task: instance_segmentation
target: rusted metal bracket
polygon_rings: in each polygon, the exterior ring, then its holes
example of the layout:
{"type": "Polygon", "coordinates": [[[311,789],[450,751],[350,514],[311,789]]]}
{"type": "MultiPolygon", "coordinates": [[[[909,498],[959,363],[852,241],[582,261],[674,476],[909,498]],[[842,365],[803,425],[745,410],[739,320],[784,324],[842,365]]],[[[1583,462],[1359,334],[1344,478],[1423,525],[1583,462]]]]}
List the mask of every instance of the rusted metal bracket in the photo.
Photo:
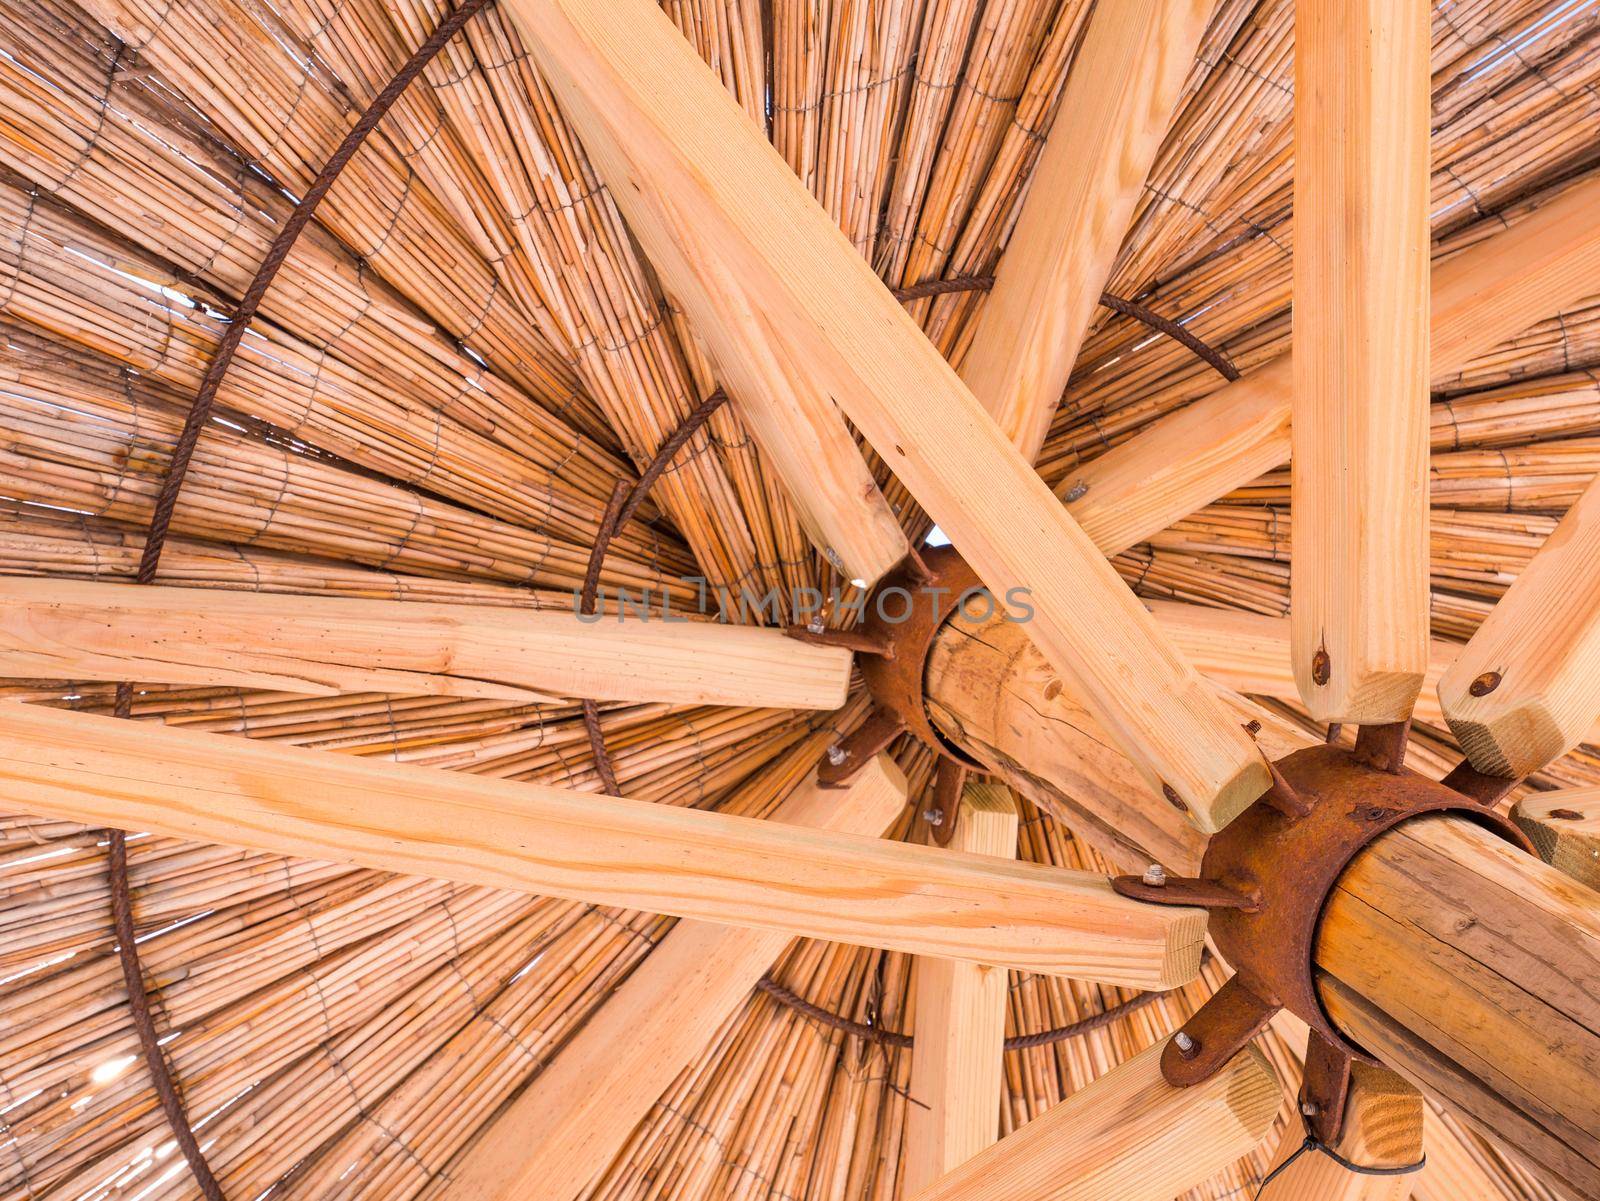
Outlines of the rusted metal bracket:
{"type": "Polygon", "coordinates": [[[941,846],[948,846],[952,840],[959,821],[962,794],[969,772],[967,768],[948,759],[941,759],[936,768],[930,805],[919,815],[927,826],[934,842],[941,846]]]}
{"type": "Polygon", "coordinates": [[[1300,750],[1275,763],[1272,789],[1209,842],[1198,879],[1168,878],[1154,868],[1144,876],[1117,877],[1113,887],[1123,895],[1155,903],[1197,905],[1211,910],[1210,931],[1220,954],[1234,967],[1236,975],[1182,1027],[1163,1053],[1163,1073],[1173,1085],[1188,1086],[1208,1078],[1248,1043],[1280,1009],[1287,1009],[1310,1025],[1320,1055],[1327,1058],[1328,1078],[1313,1087],[1327,1094],[1309,1099],[1333,1115],[1320,1120],[1322,1129],[1342,1118],[1342,1096],[1335,1110],[1333,1069],[1341,1058],[1372,1062],[1363,1050],[1346,1040],[1324,1012],[1313,982],[1313,955],[1317,929],[1329,896],[1352,859],[1380,835],[1421,814],[1452,811],[1531,851],[1522,833],[1472,798],[1402,767],[1404,724],[1393,727],[1366,727],[1355,751],[1325,744],[1300,750]]]}
{"type": "Polygon", "coordinates": [[[894,647],[887,639],[863,630],[837,630],[808,625],[790,625],[783,631],[788,637],[807,644],[829,647],[841,647],[854,653],[890,657],[894,656],[894,647]]]}
{"type": "Polygon", "coordinates": [[[1476,770],[1469,760],[1464,759],[1441,781],[1444,785],[1486,808],[1491,808],[1503,799],[1522,782],[1521,778],[1510,778],[1487,775],[1476,770]]]}
{"type": "Polygon", "coordinates": [[[1350,1086],[1353,1057],[1341,1046],[1335,1044],[1318,1033],[1313,1032],[1308,1043],[1301,1089],[1298,1098],[1300,1111],[1309,1132],[1324,1146],[1333,1147],[1342,1133],[1346,1104],[1350,1086]]]}
{"type": "Polygon", "coordinates": [[[828,748],[817,771],[818,781],[823,788],[839,788],[876,755],[887,747],[906,728],[896,715],[884,709],[876,709],[851,734],[828,748]]]}

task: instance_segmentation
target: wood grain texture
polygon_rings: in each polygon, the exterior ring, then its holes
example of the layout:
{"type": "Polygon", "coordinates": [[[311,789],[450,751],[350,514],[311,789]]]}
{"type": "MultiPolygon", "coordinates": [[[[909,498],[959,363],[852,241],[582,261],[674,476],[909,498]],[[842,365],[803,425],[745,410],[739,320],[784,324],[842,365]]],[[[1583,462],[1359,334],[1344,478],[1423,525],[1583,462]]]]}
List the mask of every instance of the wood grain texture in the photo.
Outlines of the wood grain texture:
{"type": "Polygon", "coordinates": [[[1453,733],[1475,767],[1491,775],[1519,777],[1544,767],[1582,741],[1600,716],[1600,482],[1591,483],[1493,610],[1439,684],[1440,701],[1453,733]]]}
{"type": "MultiPolygon", "coordinates": [[[[1295,371],[1292,355],[1286,354],[1151,425],[1073,472],[1063,481],[1062,490],[1080,494],[1067,508],[1106,555],[1119,553],[1263,474],[1290,461],[1290,415],[1295,371]]],[[[1435,377],[1457,372],[1469,359],[1593,294],[1600,265],[1600,177],[1573,186],[1514,226],[1440,262],[1431,271],[1431,371],[1435,377]]]]}
{"type": "Polygon", "coordinates": [[[1029,463],[1037,457],[1118,251],[1214,7],[1212,0],[1106,0],[1096,5],[1071,66],[1055,122],[1029,182],[1029,190],[996,274],[996,284],[979,314],[970,347],[960,365],[960,375],[1029,463]]]}
{"type": "Polygon", "coordinates": [[[1524,798],[1512,808],[1511,817],[1534,845],[1542,858],[1553,867],[1590,888],[1600,892],[1600,788],[1558,790],[1533,794],[1524,798]]]}
{"type": "MultiPolygon", "coordinates": [[[[677,924],[521,1093],[460,1152],[447,1170],[448,1182],[428,1194],[458,1201],[505,1201],[536,1196],[543,1201],[571,1201],[622,1149],[636,1125],[683,1070],[693,1065],[790,941],[781,933],[684,921],[677,924]]],[[[813,778],[779,807],[772,820],[815,829],[869,836],[885,831],[906,804],[906,782],[892,760],[882,754],[862,768],[843,789],[822,789],[813,778]]]]}
{"type": "Polygon", "coordinates": [[[1291,471],[1294,503],[1291,570],[1292,659],[1301,697],[1315,721],[1378,724],[1405,720],[1421,687],[1428,657],[1429,217],[1430,14],[1426,5],[1392,0],[1299,0],[1295,12],[1294,337],[1291,471]]]}
{"type": "Polygon", "coordinates": [[[1207,1082],[1187,1089],[1174,1088],[1160,1075],[1159,1058],[1164,1043],[1158,1043],[1077,1092],[914,1197],[915,1201],[1165,1201],[1196,1185],[1254,1147],[1265,1137],[1281,1103],[1281,1087],[1262,1053],[1249,1046],[1207,1082]]]}
{"type": "MultiPolygon", "coordinates": [[[[915,963],[914,1045],[901,1172],[901,1190],[910,1197],[998,1140],[1004,1085],[1003,1067],[1008,975],[1002,970],[978,965],[924,958],[915,963]]],[[[1017,852],[1018,810],[1008,789],[992,782],[967,783],[949,850],[1014,859],[1017,852]]]]}
{"type": "Polygon", "coordinates": [[[513,0],[506,7],[645,247],[671,269],[677,246],[693,247],[692,268],[706,281],[680,295],[691,321],[710,340],[727,324],[713,294],[736,281],[742,318],[729,329],[729,352],[767,354],[774,345],[803,363],[998,596],[1029,587],[1037,611],[1029,630],[1055,665],[1080,683],[1100,722],[1155,786],[1175,789],[1200,829],[1219,829],[1260,793],[1267,778],[1265,762],[1193,670],[1171,648],[1122,582],[867,264],[654,3],[641,0],[513,0]]]}
{"type": "Polygon", "coordinates": [[[1353,862],[1330,898],[1315,947],[1324,1002],[1339,1025],[1384,1062],[1585,1195],[1600,1194],[1600,964],[1600,912],[1592,891],[1460,817],[1432,816],[1413,820],[1379,839],[1353,862]]]}
{"type": "Polygon", "coordinates": [[[0,797],[19,811],[336,862],[923,954],[960,958],[1143,988],[1171,988],[1197,973],[1205,922],[1201,911],[1147,906],[1117,897],[1104,877],[664,805],[301,750],[13,703],[0,705],[0,797]]]}
{"type": "MultiPolygon", "coordinates": [[[[1419,1091],[1391,1071],[1363,1063],[1354,1063],[1341,1134],[1333,1149],[1351,1163],[1379,1169],[1403,1168],[1421,1163],[1424,1153],[1424,1103],[1419,1091]]],[[[1353,1173],[1324,1154],[1309,1152],[1298,1156],[1262,1189],[1256,1201],[1408,1201],[1416,1175],[1378,1176],[1353,1173]]],[[[1304,1131],[1299,1120],[1290,1119],[1271,1162],[1274,1169],[1283,1165],[1303,1145],[1304,1131]]]]}
{"type": "Polygon", "coordinates": [[[288,595],[83,581],[12,578],[0,580],[0,674],[21,677],[110,680],[281,690],[309,695],[364,691],[494,698],[526,703],[557,698],[834,710],[845,701],[851,667],[849,651],[798,643],[777,631],[673,618],[653,598],[649,618],[600,614],[588,621],[575,612],[288,595]]]}
{"type": "MultiPolygon", "coordinates": [[[[1206,677],[1238,693],[1293,701],[1299,696],[1290,661],[1290,633],[1288,619],[1161,600],[1146,601],[1164,631],[1206,677]]],[[[1437,694],[1437,684],[1464,648],[1458,643],[1437,639],[1431,641],[1429,664],[1422,691],[1414,708],[1414,719],[1442,728],[1447,724],[1437,694]]],[[[1587,730],[1582,741],[1600,743],[1600,721],[1587,730]]]]}

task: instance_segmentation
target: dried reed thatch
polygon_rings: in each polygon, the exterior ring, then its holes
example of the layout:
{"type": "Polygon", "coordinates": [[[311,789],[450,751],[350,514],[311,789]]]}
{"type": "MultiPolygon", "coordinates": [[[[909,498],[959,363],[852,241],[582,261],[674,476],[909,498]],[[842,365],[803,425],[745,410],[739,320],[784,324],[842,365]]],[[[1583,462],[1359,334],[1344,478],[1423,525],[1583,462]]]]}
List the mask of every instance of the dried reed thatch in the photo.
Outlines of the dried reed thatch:
{"type": "MultiPolygon", "coordinates": [[[[507,18],[490,5],[434,60],[352,161],[291,254],[228,374],[180,499],[158,579],[185,587],[567,608],[618,480],[630,482],[717,382],[706,351],[663,291],[507,18]]],[[[0,573],[67,578],[133,578],[154,502],[194,392],[272,238],[349,127],[450,8],[438,0],[0,0],[0,499],[0,573]]],[[[139,949],[166,1056],[203,1149],[227,1197],[443,1198],[462,1151],[569,1042],[673,926],[671,919],[132,833],[127,848],[139,949]]],[[[1092,3],[1081,0],[662,0],[664,8],[890,287],[992,273],[1059,99],[1092,3]]],[[[0,833],[0,1201],[199,1196],[150,1088],[113,947],[104,832],[5,810],[0,833]]],[[[1287,0],[1220,0],[1109,285],[1253,370],[1287,348],[1292,237],[1292,4],[1287,0]]],[[[589,1198],[894,1198],[898,1195],[913,1053],[822,1024],[754,991],[587,1185],[589,1198]]],[[[1600,466],[1600,281],[1594,301],[1541,322],[1433,383],[1434,636],[1466,639],[1600,466]]],[[[1434,0],[1434,253],[1439,260],[1524,217],[1600,161],[1600,6],[1589,0],[1434,0]]],[[[602,777],[578,707],[374,694],[311,697],[231,689],[141,686],[135,720],[598,792],[602,777]]],[[[703,595],[686,578],[761,592],[838,584],[729,404],[696,435],[604,555],[602,588],[659,588],[687,606],[703,595]]],[[[838,714],[611,704],[598,715],[617,782],[630,797],[764,817],[865,709],[859,698],[838,714]]],[[[1279,616],[1288,606],[1288,472],[1273,471],[1116,557],[1139,594],[1279,616]]],[[[1223,383],[1211,367],[1135,318],[1101,309],[1037,466],[1064,497],[1078,467],[1223,383]]],[[[1215,966],[1200,980],[1097,1031],[1007,1056],[1002,1130],[1012,1131],[1176,1027],[1220,982],[1215,966]]],[[[826,1011],[892,1031],[911,1027],[909,957],[802,940],[774,967],[773,980],[826,1011]]],[[[1414,1197],[1556,1198],[1506,1152],[1440,1117],[1414,1197]]],[[[1057,1028],[1129,998],[1117,989],[1014,973],[1007,1022],[1012,1034],[1057,1028]]],[[[959,361],[985,297],[972,288],[908,303],[939,350],[959,361]]],[[[1046,864],[1100,866],[1060,820],[1024,805],[1019,856],[1046,864]]],[[[112,685],[11,679],[6,698],[111,713],[112,685]]],[[[1267,1163],[1258,1152],[1191,1194],[1198,1201],[1250,1196],[1267,1163]]],[[[1532,783],[1600,783],[1600,757],[1582,747],[1532,783]]],[[[1418,725],[1415,761],[1441,773],[1455,757],[1448,730],[1418,725]]],[[[886,497],[912,536],[928,527],[909,495],[878,466],[886,497]]],[[[1270,1050],[1290,1098],[1300,1070],[1290,1043],[1272,1036],[1270,1050]]],[[[918,790],[928,786],[928,755],[908,743],[898,757],[918,790]]],[[[1294,703],[1260,698],[1286,720],[1311,728],[1294,703]]]]}

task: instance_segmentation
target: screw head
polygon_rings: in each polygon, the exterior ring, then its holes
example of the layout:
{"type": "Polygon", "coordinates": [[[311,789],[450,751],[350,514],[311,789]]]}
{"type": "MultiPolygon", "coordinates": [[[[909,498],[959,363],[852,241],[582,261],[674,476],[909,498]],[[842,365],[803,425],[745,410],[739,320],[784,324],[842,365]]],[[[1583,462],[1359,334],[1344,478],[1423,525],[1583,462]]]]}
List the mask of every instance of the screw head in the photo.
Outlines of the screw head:
{"type": "Polygon", "coordinates": [[[1331,677],[1331,658],[1325,647],[1320,647],[1313,655],[1311,667],[1313,681],[1320,686],[1327,685],[1331,677]]]}
{"type": "Polygon", "coordinates": [[[1152,863],[1145,870],[1142,877],[1142,882],[1146,885],[1152,887],[1164,887],[1167,881],[1167,877],[1163,866],[1157,863],[1152,863]]]}
{"type": "Polygon", "coordinates": [[[936,826],[942,825],[944,820],[944,812],[941,808],[931,807],[923,811],[922,817],[929,825],[936,826]]]}
{"type": "Polygon", "coordinates": [[[1086,481],[1078,480],[1069,487],[1063,495],[1064,502],[1070,503],[1082,498],[1089,490],[1089,485],[1086,481]]]}
{"type": "Polygon", "coordinates": [[[1552,819],[1567,821],[1582,821],[1584,815],[1578,811],[1567,808],[1555,808],[1550,810],[1548,816],[1552,819]]]}
{"type": "Polygon", "coordinates": [[[1168,803],[1181,812],[1188,812],[1188,806],[1179,796],[1175,789],[1170,785],[1163,782],[1162,791],[1164,796],[1168,803]]]}
{"type": "Polygon", "coordinates": [[[1468,688],[1469,694],[1475,697],[1482,697],[1494,691],[1502,681],[1502,673],[1490,671],[1482,674],[1472,681],[1468,688]]]}
{"type": "Polygon", "coordinates": [[[848,753],[841,743],[834,743],[828,747],[826,754],[828,762],[835,767],[841,766],[848,758],[848,753]]]}

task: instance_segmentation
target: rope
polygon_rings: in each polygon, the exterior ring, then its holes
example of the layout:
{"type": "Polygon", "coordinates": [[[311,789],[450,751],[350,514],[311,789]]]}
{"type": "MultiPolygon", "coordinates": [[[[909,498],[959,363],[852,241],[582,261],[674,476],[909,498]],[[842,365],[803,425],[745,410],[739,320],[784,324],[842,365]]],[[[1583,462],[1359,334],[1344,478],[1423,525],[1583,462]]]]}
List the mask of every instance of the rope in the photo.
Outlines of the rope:
{"type": "MultiPolygon", "coordinates": [[[[324,196],[392,105],[444,46],[489,0],[463,0],[394,76],[353,125],[275,237],[237,307],[198,388],[173,452],[153,510],[135,580],[138,585],[148,585],[155,579],[175,509],[201,435],[210,418],[220,387],[272,282],[324,196]]],[[[206,1201],[226,1201],[222,1191],[196,1139],[177,1085],[163,1054],[147,994],[136,940],[124,830],[107,830],[111,905],[119,960],[135,1030],[166,1121],[206,1201]]],[[[113,712],[119,719],[131,718],[133,687],[129,681],[117,685],[113,712]]]]}
{"type": "MultiPolygon", "coordinates": [[[[596,612],[598,587],[602,563],[612,540],[634,515],[652,487],[666,471],[674,458],[727,400],[727,395],[720,387],[699,404],[663,442],[635,484],[619,479],[614,486],[591,549],[579,598],[580,613],[591,616],[596,612]]],[[[581,703],[584,726],[604,789],[611,795],[620,795],[613,762],[606,747],[596,702],[586,698],[581,703]]]]}
{"type": "MultiPolygon", "coordinates": [[[[1178,342],[1208,364],[1229,382],[1237,381],[1242,376],[1228,356],[1201,340],[1179,323],[1167,318],[1136,302],[1124,299],[1104,291],[1098,300],[1101,305],[1122,315],[1130,317],[1178,342]]],[[[968,275],[942,280],[929,280],[893,290],[895,297],[904,303],[950,293],[992,290],[996,277],[988,275],[968,275]]]]}

